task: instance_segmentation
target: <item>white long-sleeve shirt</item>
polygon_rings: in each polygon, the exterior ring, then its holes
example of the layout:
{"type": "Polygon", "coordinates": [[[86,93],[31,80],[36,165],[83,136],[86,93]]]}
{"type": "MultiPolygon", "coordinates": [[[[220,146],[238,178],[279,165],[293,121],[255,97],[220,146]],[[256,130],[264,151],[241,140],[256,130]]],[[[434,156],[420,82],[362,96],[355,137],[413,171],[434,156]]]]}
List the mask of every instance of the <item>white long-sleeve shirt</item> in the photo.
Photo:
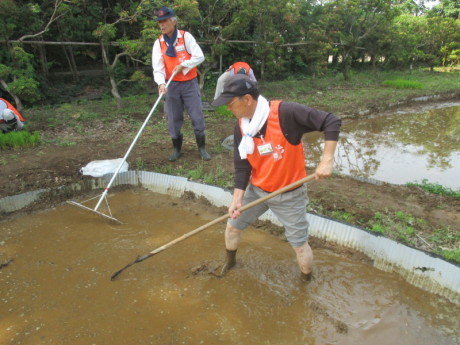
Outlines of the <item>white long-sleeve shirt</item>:
{"type": "MultiPolygon", "coordinates": [[[[197,43],[194,37],[188,32],[184,32],[184,40],[185,46],[187,50],[191,55],[190,59],[182,62],[181,65],[185,67],[182,72],[185,76],[190,70],[190,69],[197,66],[203,62],[205,58],[203,53],[200,47],[197,43]]],[[[160,42],[164,42],[163,34],[161,37],[155,41],[152,51],[152,62],[154,81],[159,85],[166,84],[165,75],[165,68],[163,54],[162,54],[160,42]]],[[[178,31],[177,38],[178,38],[183,37],[179,29],[178,31]]],[[[174,44],[175,46],[177,43],[177,39],[174,44]]]]}

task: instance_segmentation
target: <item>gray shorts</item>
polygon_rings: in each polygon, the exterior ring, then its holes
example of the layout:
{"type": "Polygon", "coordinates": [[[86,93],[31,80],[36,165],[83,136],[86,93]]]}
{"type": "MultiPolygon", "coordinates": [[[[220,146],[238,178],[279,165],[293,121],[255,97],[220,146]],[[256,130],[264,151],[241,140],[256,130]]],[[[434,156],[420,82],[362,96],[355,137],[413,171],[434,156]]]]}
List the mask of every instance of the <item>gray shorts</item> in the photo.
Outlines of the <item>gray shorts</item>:
{"type": "MultiPolygon", "coordinates": [[[[243,212],[239,218],[235,219],[229,219],[228,223],[239,230],[243,230],[253,223],[265,212],[270,209],[283,225],[285,229],[285,235],[289,243],[294,247],[302,246],[308,239],[308,232],[309,224],[306,218],[306,207],[308,203],[307,189],[305,185],[294,190],[283,193],[272,198],[243,212]]],[[[270,193],[264,191],[259,188],[249,184],[245,192],[244,197],[243,205],[265,196],[270,193]]]]}

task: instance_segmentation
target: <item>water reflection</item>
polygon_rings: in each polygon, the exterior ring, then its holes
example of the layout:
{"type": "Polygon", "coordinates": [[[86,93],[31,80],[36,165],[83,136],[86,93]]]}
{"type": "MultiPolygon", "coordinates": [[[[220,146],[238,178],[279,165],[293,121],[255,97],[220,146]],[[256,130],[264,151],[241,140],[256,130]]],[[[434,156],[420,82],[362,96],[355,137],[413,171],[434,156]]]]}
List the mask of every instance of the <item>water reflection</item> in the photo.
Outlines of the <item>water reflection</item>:
{"type": "MultiPolygon", "coordinates": [[[[434,109],[421,113],[391,115],[371,119],[351,121],[343,125],[341,137],[336,156],[336,169],[345,173],[400,184],[417,181],[421,182],[424,178],[433,183],[438,183],[453,189],[460,189],[460,106],[446,108],[434,109]]],[[[321,150],[320,145],[322,139],[321,135],[306,136],[306,148],[313,156],[314,163],[319,160],[321,150]]]]}

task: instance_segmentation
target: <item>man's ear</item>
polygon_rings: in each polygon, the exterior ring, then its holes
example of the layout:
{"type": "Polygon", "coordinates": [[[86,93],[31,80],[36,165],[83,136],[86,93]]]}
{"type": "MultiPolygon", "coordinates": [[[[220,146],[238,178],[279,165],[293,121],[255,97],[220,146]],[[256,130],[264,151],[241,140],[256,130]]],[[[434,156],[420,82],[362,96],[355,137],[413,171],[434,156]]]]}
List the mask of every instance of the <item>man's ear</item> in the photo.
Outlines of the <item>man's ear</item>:
{"type": "Polygon", "coordinates": [[[243,96],[243,99],[246,105],[248,106],[252,105],[252,104],[254,101],[253,97],[249,94],[247,94],[243,96]]]}

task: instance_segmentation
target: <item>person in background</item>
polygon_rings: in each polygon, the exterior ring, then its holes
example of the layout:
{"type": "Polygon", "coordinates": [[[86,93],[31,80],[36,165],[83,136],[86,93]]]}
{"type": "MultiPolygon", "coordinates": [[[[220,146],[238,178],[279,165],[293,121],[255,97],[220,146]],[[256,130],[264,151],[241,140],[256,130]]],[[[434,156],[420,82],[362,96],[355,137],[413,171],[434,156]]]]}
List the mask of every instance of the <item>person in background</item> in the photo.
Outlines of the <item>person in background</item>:
{"type": "Polygon", "coordinates": [[[325,142],[322,158],[317,167],[315,179],[321,179],[331,175],[336,147],[342,121],[333,114],[311,108],[301,104],[276,100],[269,101],[259,94],[257,84],[247,76],[236,74],[228,78],[220,96],[210,104],[214,106],[226,105],[237,119],[234,131],[234,166],[235,170],[233,198],[228,210],[229,216],[225,232],[226,259],[220,270],[221,277],[236,264],[236,254],[244,229],[254,222],[269,208],[285,227],[285,236],[295,252],[302,278],[307,281],[311,279],[313,266],[313,254],[308,242],[308,222],[306,216],[306,206],[308,202],[306,186],[304,185],[279,195],[247,210],[242,213],[238,211],[242,206],[303,178],[307,176],[305,157],[302,141],[303,134],[315,131],[324,131],[325,142]]]}
{"type": "Polygon", "coordinates": [[[252,69],[248,63],[240,61],[233,63],[219,78],[218,77],[215,93],[214,99],[217,99],[220,94],[222,93],[225,82],[229,76],[237,74],[244,74],[248,76],[253,81],[257,82],[257,80],[252,69]]]}
{"type": "Polygon", "coordinates": [[[165,112],[168,118],[168,129],[173,143],[173,152],[169,157],[169,161],[176,161],[182,154],[181,150],[183,141],[181,130],[184,120],[183,112],[185,108],[189,114],[194,129],[195,137],[201,158],[206,161],[212,159],[205,148],[205,123],[202,108],[201,96],[197,78],[197,66],[204,61],[204,54],[193,36],[189,32],[177,29],[177,19],[174,11],[167,7],[163,7],[158,11],[156,21],[158,21],[162,33],[153,45],[152,56],[152,63],[154,80],[158,85],[160,95],[165,93],[165,112]],[[166,90],[166,81],[173,79],[166,90]]]}
{"type": "Polygon", "coordinates": [[[16,108],[12,105],[6,100],[0,97],[0,131],[3,133],[7,133],[16,130],[22,130],[24,126],[24,122],[25,120],[16,108]]]}
{"type": "Polygon", "coordinates": [[[23,129],[24,125],[22,121],[19,118],[12,110],[8,109],[4,109],[1,114],[0,117],[0,131],[3,133],[8,133],[14,131],[18,131],[23,129]]]}

